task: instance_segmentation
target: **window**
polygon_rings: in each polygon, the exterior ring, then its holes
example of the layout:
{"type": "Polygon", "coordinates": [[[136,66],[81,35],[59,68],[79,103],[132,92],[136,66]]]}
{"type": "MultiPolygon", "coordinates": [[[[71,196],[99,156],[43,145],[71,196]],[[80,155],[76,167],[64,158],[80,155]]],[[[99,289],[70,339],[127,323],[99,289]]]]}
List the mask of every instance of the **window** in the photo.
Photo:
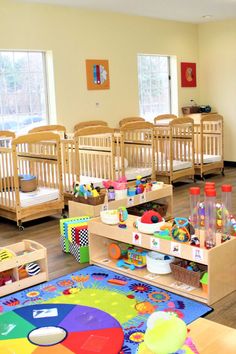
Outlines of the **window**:
{"type": "Polygon", "coordinates": [[[25,133],[30,129],[38,125],[48,124],[48,114],[46,74],[45,66],[46,62],[46,54],[42,52],[14,51],[0,51],[0,130],[11,130],[20,133],[25,133]]]}
{"type": "Polygon", "coordinates": [[[158,115],[163,114],[171,113],[172,109],[171,99],[170,64],[170,56],[150,55],[138,55],[138,71],[139,93],[139,97],[140,115],[149,121],[153,121],[154,117],[158,115]]]}

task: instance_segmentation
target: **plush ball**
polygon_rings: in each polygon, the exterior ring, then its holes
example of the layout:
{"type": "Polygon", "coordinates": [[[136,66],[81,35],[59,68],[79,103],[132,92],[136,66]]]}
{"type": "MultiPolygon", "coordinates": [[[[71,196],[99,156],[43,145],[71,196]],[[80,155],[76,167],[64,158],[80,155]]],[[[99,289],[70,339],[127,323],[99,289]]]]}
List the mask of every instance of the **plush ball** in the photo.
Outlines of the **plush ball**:
{"type": "Polygon", "coordinates": [[[40,271],[41,270],[39,265],[36,263],[32,263],[34,262],[27,264],[25,268],[29,276],[33,276],[38,274],[40,271]]]}
{"type": "Polygon", "coordinates": [[[144,213],[141,218],[141,222],[144,223],[150,224],[155,223],[161,222],[162,221],[162,217],[159,213],[152,210],[149,210],[145,212],[144,213]]]}
{"type": "Polygon", "coordinates": [[[162,318],[158,318],[154,323],[153,327],[147,329],[146,334],[145,332],[144,342],[149,350],[156,354],[164,354],[173,353],[179,350],[183,345],[185,341],[187,335],[187,331],[186,324],[180,319],[176,317],[172,316],[172,317],[168,319],[162,318]]]}

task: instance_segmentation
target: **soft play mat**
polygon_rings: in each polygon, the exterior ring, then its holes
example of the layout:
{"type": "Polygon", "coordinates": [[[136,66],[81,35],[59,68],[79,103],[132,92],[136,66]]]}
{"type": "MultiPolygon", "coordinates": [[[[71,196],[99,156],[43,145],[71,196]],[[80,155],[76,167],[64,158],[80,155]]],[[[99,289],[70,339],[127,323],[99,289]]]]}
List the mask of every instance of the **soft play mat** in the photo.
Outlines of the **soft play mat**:
{"type": "MultiPolygon", "coordinates": [[[[89,266],[77,272],[22,291],[0,299],[0,323],[0,354],[12,354],[11,350],[3,352],[1,345],[8,340],[14,339],[17,346],[24,340],[25,351],[12,352],[16,354],[46,353],[51,354],[67,354],[76,353],[73,342],[68,344],[74,333],[79,336],[83,336],[85,348],[92,348],[93,344],[86,336],[90,329],[97,340],[97,345],[100,351],[96,352],[93,350],[79,351],[79,353],[97,353],[110,354],[114,352],[102,350],[103,346],[111,340],[112,346],[116,351],[119,346],[123,328],[123,348],[116,353],[129,354],[136,353],[138,345],[142,342],[146,328],[146,321],[149,315],[155,311],[167,311],[189,323],[212,310],[209,306],[203,304],[161,289],[148,284],[97,266],[89,266]],[[49,346],[32,344],[30,333],[33,329],[46,326],[51,328],[47,330],[61,340],[58,344],[53,343],[49,346]],[[66,319],[71,314],[76,316],[83,312],[83,307],[87,315],[92,311],[94,318],[90,320],[91,326],[78,328],[73,325],[67,328],[66,319]],[[46,321],[43,317],[36,320],[29,320],[29,313],[42,313],[46,312],[48,305],[54,314],[59,316],[50,316],[46,321]],[[97,320],[97,326],[93,326],[95,319],[102,318],[103,328],[98,327],[101,321],[97,320]],[[59,328],[66,328],[66,337],[61,333],[59,328]],[[25,321],[23,325],[19,325],[19,321],[25,321]],[[6,322],[10,327],[3,327],[6,322]],[[113,340],[114,332],[117,342],[113,340]],[[98,331],[103,331],[100,337],[98,331]],[[21,332],[16,328],[22,328],[21,332]],[[60,351],[55,349],[60,347],[60,351]]],[[[92,317],[86,315],[83,324],[92,317]]],[[[37,338],[37,332],[32,332],[32,336],[37,338]]]]}
{"type": "Polygon", "coordinates": [[[13,353],[16,354],[73,354],[87,354],[91,352],[99,354],[116,354],[120,352],[123,345],[124,336],[123,331],[118,321],[105,312],[92,307],[77,305],[66,305],[58,304],[56,305],[42,304],[28,306],[6,313],[1,316],[0,329],[1,334],[0,349],[1,354],[13,353]]]}

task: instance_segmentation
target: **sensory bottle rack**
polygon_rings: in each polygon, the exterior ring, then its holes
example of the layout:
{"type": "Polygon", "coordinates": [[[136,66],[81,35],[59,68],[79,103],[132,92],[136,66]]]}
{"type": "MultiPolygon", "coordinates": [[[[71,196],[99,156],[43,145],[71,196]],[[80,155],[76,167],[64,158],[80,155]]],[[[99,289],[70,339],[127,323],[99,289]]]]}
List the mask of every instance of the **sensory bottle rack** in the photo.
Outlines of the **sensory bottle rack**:
{"type": "Polygon", "coordinates": [[[23,241],[3,247],[16,254],[14,257],[0,262],[0,273],[7,271],[10,271],[14,282],[0,286],[0,296],[4,296],[10,293],[12,293],[20,290],[43,282],[48,280],[47,252],[47,249],[40,244],[34,241],[30,240],[23,240],[23,241]],[[20,279],[19,271],[19,267],[32,262],[36,262],[40,267],[40,272],[36,275],[25,277],[27,278],[20,279]]]}
{"type": "Polygon", "coordinates": [[[169,220],[172,216],[173,204],[173,191],[172,185],[163,184],[163,187],[154,191],[146,192],[130,197],[127,196],[126,198],[112,201],[102,204],[94,206],[73,201],[68,201],[69,209],[69,217],[74,217],[87,215],[93,218],[99,216],[101,211],[109,209],[109,210],[116,209],[121,206],[127,208],[138,205],[148,202],[155,201],[166,203],[168,204],[167,214],[165,218],[169,220]]]}
{"type": "Polygon", "coordinates": [[[229,241],[221,244],[219,240],[216,246],[210,250],[176,242],[157,238],[151,235],[143,234],[139,233],[133,225],[136,219],[135,216],[129,215],[126,229],[121,229],[116,225],[113,226],[102,223],[100,218],[92,219],[89,223],[89,243],[90,263],[95,264],[122,274],[126,274],[134,278],[193,299],[206,303],[211,304],[222,298],[236,289],[236,238],[232,237],[229,241]],[[109,260],[108,253],[108,245],[114,241],[137,246],[148,250],[152,250],[171,255],[180,258],[196,262],[206,266],[208,273],[208,292],[204,292],[202,288],[192,288],[180,284],[176,285],[176,281],[172,274],[162,275],[155,275],[148,272],[146,268],[133,270],[121,268],[116,265],[117,261],[109,260]],[[137,241],[135,235],[138,234],[139,237],[137,241]],[[178,251],[174,250],[177,245],[178,251]]]}

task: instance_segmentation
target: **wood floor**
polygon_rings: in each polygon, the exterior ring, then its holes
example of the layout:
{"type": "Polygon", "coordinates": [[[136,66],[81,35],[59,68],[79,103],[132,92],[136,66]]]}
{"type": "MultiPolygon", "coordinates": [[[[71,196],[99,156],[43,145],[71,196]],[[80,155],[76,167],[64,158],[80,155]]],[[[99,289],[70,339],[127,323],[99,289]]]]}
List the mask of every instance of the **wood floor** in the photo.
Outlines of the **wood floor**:
{"type": "MultiPolygon", "coordinates": [[[[73,272],[86,265],[79,265],[71,255],[62,253],[59,243],[59,218],[50,217],[32,222],[25,223],[25,228],[23,232],[18,231],[16,224],[10,221],[0,218],[0,247],[20,241],[23,239],[31,239],[42,243],[48,250],[49,275],[51,279],[73,272]]],[[[236,328],[236,291],[213,305],[214,311],[206,317],[207,318],[219,323],[236,328]]],[[[195,185],[192,183],[176,183],[174,186],[174,216],[180,216],[187,217],[189,214],[189,201],[188,190],[190,186],[195,185]]],[[[221,196],[220,187],[223,183],[228,183],[233,185],[233,211],[236,216],[236,169],[232,168],[226,168],[224,178],[220,175],[212,175],[207,177],[206,181],[215,181],[217,188],[217,193],[219,200],[221,196]]],[[[204,181],[197,180],[197,185],[204,186],[204,181]]],[[[224,262],[222,259],[222,266],[224,266],[224,262]]]]}

